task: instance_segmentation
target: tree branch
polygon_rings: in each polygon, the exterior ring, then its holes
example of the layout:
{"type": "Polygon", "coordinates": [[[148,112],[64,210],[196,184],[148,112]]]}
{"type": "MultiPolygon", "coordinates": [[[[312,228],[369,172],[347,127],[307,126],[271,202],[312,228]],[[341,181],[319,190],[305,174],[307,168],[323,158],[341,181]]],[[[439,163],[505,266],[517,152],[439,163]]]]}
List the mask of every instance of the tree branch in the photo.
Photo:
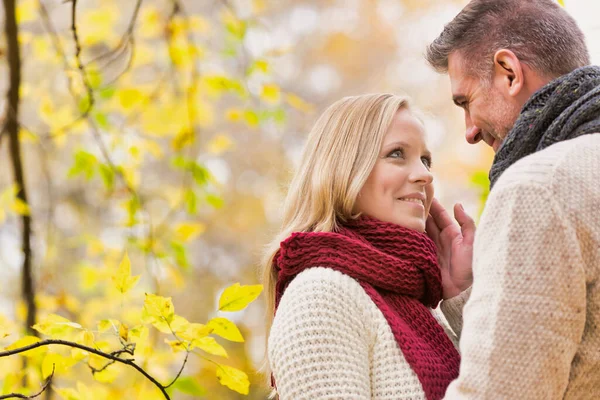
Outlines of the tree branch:
{"type": "Polygon", "coordinates": [[[46,380],[46,381],[42,387],[37,393],[30,395],[29,396],[17,393],[12,393],[5,395],[0,396],[0,399],[20,398],[25,399],[32,399],[39,396],[48,388],[51,381],[54,375],[55,369],[55,364],[53,364],[53,368],[51,373],[46,380]]]}
{"type": "Polygon", "coordinates": [[[78,35],[76,23],[76,18],[77,0],[71,0],[72,5],[71,12],[71,29],[75,45],[75,57],[77,66],[81,73],[83,82],[86,88],[88,98],[88,102],[87,107],[80,118],[84,118],[88,116],[90,112],[93,107],[95,101],[94,96],[93,90],[89,81],[87,75],[86,71],[81,59],[81,52],[82,50],[78,35]]]}
{"type": "MultiPolygon", "coordinates": [[[[24,179],[23,165],[18,132],[19,128],[18,116],[20,99],[19,94],[21,79],[21,67],[20,50],[18,40],[18,26],[16,20],[16,0],[3,0],[5,15],[5,34],[6,38],[10,80],[10,84],[7,96],[7,107],[4,129],[9,138],[10,155],[14,176],[14,180],[18,187],[17,197],[24,203],[28,205],[26,187],[24,179]]],[[[32,223],[31,215],[22,215],[22,250],[24,255],[22,277],[22,295],[27,307],[26,328],[29,335],[37,335],[32,328],[36,320],[36,310],[32,266],[32,251],[31,247],[32,223]]]]}
{"type": "Polygon", "coordinates": [[[166,387],[159,382],[131,359],[122,359],[115,355],[108,353],[77,343],[64,340],[54,339],[45,339],[30,345],[6,351],[0,352],[0,358],[22,353],[33,349],[54,344],[80,349],[100,356],[110,360],[130,366],[135,369],[158,388],[166,399],[170,400],[170,396],[166,391],[166,387]]]}

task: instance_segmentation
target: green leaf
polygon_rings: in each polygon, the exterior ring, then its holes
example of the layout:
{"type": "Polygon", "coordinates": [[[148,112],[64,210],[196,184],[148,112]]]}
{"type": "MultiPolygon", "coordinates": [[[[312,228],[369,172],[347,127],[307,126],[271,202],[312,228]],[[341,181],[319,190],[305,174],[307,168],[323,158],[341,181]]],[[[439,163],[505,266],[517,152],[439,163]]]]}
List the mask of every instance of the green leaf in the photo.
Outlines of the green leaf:
{"type": "Polygon", "coordinates": [[[219,300],[219,311],[239,311],[245,308],[260,295],[263,289],[263,285],[249,285],[241,286],[237,283],[225,289],[219,300]]]}
{"type": "Polygon", "coordinates": [[[205,198],[208,204],[210,204],[213,208],[218,209],[223,208],[221,207],[225,204],[222,198],[214,194],[207,194],[205,198]]]}
{"type": "Polygon", "coordinates": [[[74,156],[74,163],[67,175],[69,177],[73,177],[77,176],[81,174],[85,176],[87,180],[91,179],[95,173],[95,169],[98,163],[97,158],[92,154],[88,152],[82,150],[78,150],[74,156]]]}
{"type": "Polygon", "coordinates": [[[107,115],[103,113],[98,112],[94,112],[94,118],[98,124],[101,129],[107,130],[110,128],[110,124],[109,124],[107,115]]]}
{"type": "Polygon", "coordinates": [[[218,365],[216,375],[220,383],[225,386],[241,394],[247,395],[249,393],[249,389],[250,383],[247,374],[240,370],[235,368],[224,365],[218,365]]]}
{"type": "Polygon", "coordinates": [[[190,376],[186,377],[180,377],[169,389],[169,394],[172,394],[173,391],[178,391],[188,395],[195,396],[204,396],[207,394],[205,389],[199,385],[196,379],[190,376]]]}
{"type": "Polygon", "coordinates": [[[190,266],[187,257],[187,250],[184,244],[174,240],[170,242],[170,243],[174,258],[178,266],[179,266],[187,270],[190,266]]]}
{"type": "Polygon", "coordinates": [[[112,85],[105,88],[101,89],[97,92],[100,98],[107,100],[114,96],[114,95],[116,91],[116,87],[112,85]]]}
{"type": "Polygon", "coordinates": [[[197,213],[197,197],[195,193],[192,189],[185,190],[184,199],[186,207],[186,211],[191,215],[196,215],[197,213]]]}
{"type": "Polygon", "coordinates": [[[241,333],[235,324],[226,318],[218,317],[219,318],[214,318],[208,322],[207,326],[213,328],[213,334],[220,336],[230,341],[237,342],[244,342],[244,339],[241,333]]]}
{"type": "Polygon", "coordinates": [[[107,190],[112,190],[114,186],[115,178],[115,174],[112,168],[109,166],[105,164],[101,164],[100,163],[99,168],[100,175],[107,190]]]}

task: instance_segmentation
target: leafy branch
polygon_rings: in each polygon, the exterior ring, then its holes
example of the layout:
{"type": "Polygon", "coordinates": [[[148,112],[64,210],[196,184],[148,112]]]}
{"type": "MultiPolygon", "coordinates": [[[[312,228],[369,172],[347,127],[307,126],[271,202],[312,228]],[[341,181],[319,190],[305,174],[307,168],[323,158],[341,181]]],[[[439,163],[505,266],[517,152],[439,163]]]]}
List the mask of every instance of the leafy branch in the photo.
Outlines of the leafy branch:
{"type": "MultiPolygon", "coordinates": [[[[113,353],[107,353],[100,350],[71,341],[56,339],[45,339],[29,345],[1,352],[0,353],[0,358],[18,354],[44,346],[55,345],[65,346],[82,350],[98,355],[114,362],[123,364],[132,367],[158,388],[166,399],[170,400],[170,397],[166,390],[167,386],[163,385],[136,363],[134,359],[124,359],[113,353]]],[[[132,354],[133,352],[127,352],[128,354],[132,354]]]]}

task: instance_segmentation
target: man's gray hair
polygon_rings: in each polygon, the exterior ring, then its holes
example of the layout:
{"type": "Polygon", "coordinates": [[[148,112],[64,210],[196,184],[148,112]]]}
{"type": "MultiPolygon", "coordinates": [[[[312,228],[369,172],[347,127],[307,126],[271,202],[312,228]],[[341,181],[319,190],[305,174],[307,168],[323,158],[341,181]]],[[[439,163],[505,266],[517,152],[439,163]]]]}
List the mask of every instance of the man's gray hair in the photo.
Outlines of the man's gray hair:
{"type": "Polygon", "coordinates": [[[582,32],[573,18],[553,0],[472,0],[452,21],[445,26],[443,32],[427,47],[426,58],[430,65],[439,72],[448,72],[448,56],[455,51],[459,53],[467,68],[467,73],[488,80],[492,75],[494,53],[501,48],[511,50],[520,60],[538,73],[549,78],[554,78],[568,73],[580,67],[590,64],[589,55],[582,32]]]}

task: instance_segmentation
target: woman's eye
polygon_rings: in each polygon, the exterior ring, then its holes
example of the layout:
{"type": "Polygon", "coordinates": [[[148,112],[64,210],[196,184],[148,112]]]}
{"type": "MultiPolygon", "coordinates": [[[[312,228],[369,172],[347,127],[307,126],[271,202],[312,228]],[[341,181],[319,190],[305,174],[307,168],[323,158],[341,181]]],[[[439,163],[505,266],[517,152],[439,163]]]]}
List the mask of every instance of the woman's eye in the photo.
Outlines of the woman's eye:
{"type": "Polygon", "coordinates": [[[426,157],[422,157],[421,159],[424,165],[429,169],[431,168],[432,162],[430,158],[426,157]]]}
{"type": "Polygon", "coordinates": [[[399,149],[391,152],[388,156],[388,157],[395,158],[403,158],[404,156],[403,150],[399,149]]]}

